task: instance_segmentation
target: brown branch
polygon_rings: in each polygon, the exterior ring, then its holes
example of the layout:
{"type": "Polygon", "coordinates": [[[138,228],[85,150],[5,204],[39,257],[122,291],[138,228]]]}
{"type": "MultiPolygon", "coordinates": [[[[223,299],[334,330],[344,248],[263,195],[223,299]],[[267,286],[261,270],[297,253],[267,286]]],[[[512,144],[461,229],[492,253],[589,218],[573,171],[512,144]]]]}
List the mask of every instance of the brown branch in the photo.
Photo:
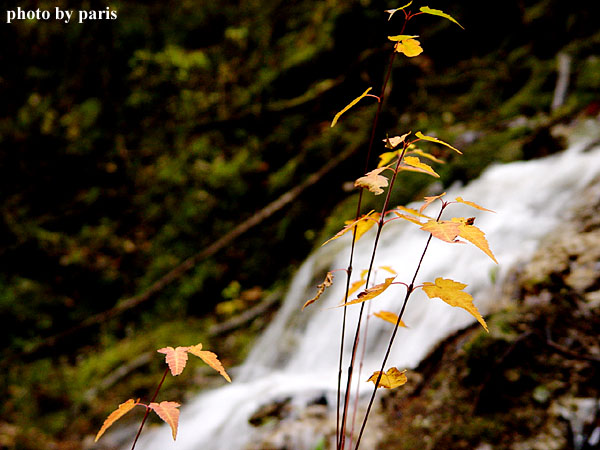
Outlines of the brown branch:
{"type": "Polygon", "coordinates": [[[59,341],[91,326],[102,323],[140,305],[172,283],[200,262],[214,255],[222,249],[228,246],[236,239],[297,199],[305,190],[318,182],[334,168],[356,151],[358,145],[352,145],[331,159],[316,172],[312,174],[302,182],[266,206],[238,225],[232,230],[198,253],[188,258],[150,286],[144,291],[136,295],[120,301],[112,308],[89,317],[73,327],[48,338],[22,353],[26,355],[34,354],[43,348],[54,346],[59,341]]]}

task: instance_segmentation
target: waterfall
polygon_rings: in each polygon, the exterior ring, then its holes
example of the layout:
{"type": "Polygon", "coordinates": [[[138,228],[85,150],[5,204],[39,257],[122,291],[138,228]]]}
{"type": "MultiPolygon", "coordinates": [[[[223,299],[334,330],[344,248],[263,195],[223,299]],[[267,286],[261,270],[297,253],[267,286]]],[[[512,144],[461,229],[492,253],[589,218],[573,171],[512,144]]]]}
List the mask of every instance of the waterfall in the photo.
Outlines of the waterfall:
{"type": "MultiPolygon", "coordinates": [[[[280,311],[254,346],[245,363],[235,371],[232,384],[200,394],[182,408],[177,442],[172,441],[170,429],[163,427],[144,433],[137,448],[145,450],[191,449],[228,450],[251,448],[258,431],[247,420],[262,405],[289,399],[286,405],[290,420],[300,416],[307,406],[317,401],[329,407],[329,423],[335,422],[335,397],[342,308],[334,308],[343,298],[345,279],[344,271],[336,272],[334,283],[318,301],[301,313],[302,304],[312,296],[328,270],[347,267],[350,237],[349,233],[316,251],[300,267],[291,284],[280,311]]],[[[600,174],[599,122],[589,119],[572,138],[566,151],[540,159],[491,166],[476,180],[463,187],[452,185],[445,198],[451,200],[458,196],[494,210],[496,214],[479,211],[462,204],[453,204],[446,209],[445,217],[476,217],[475,224],[485,232],[491,248],[499,262],[498,266],[474,245],[454,245],[433,239],[416,282],[432,281],[440,276],[466,283],[478,309],[484,315],[497,308],[499,283],[513,266],[528,259],[541,239],[559,223],[576,199],[578,193],[600,174]]],[[[404,317],[407,327],[399,330],[387,367],[414,368],[438,342],[453,332],[473,323],[475,319],[462,309],[450,307],[438,299],[428,299],[419,289],[411,298],[404,317]]],[[[385,226],[377,253],[376,266],[391,266],[398,274],[397,280],[410,281],[428,236],[415,225],[397,219],[385,226]]],[[[394,325],[370,316],[364,367],[359,381],[362,394],[370,395],[372,384],[364,382],[379,366],[394,325]]],[[[309,422],[297,424],[293,435],[280,437],[291,449],[316,449],[325,432],[309,422]]],[[[385,293],[370,301],[371,313],[382,310],[398,312],[405,293],[405,287],[393,285],[385,293]]],[[[354,274],[368,267],[375,232],[371,231],[357,243],[354,274]]],[[[349,324],[354,324],[359,306],[348,307],[349,324]]],[[[382,282],[386,273],[377,273],[377,282],[382,282]]],[[[344,347],[349,354],[352,335],[344,347]]],[[[435,203],[428,208],[435,211],[435,203]]]]}

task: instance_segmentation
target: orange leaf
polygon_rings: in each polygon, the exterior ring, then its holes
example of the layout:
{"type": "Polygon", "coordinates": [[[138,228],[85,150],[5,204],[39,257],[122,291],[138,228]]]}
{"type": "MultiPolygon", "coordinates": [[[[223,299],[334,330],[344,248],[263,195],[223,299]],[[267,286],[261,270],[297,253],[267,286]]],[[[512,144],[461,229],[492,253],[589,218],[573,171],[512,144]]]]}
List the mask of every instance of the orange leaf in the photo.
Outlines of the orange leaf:
{"type": "Polygon", "coordinates": [[[482,207],[473,202],[464,200],[460,197],[458,197],[454,200],[457,202],[461,203],[466,204],[477,209],[481,210],[495,213],[495,211],[482,207]]]}
{"type": "Polygon", "coordinates": [[[490,249],[484,233],[480,229],[473,225],[469,225],[466,223],[461,223],[458,228],[459,230],[459,235],[466,240],[467,240],[479,248],[485,253],[497,264],[499,263],[497,261],[490,249]]]}
{"type": "Polygon", "coordinates": [[[428,174],[435,177],[439,178],[439,174],[436,173],[431,166],[421,162],[418,157],[410,156],[405,156],[403,162],[403,166],[401,166],[403,170],[414,170],[428,174]]]}
{"type": "Polygon", "coordinates": [[[353,282],[349,288],[348,294],[348,298],[350,296],[360,288],[366,283],[366,280],[365,279],[361,279],[354,282],[353,282]]]}
{"type": "Polygon", "coordinates": [[[459,234],[459,228],[460,224],[456,222],[446,221],[442,221],[430,220],[420,228],[429,232],[435,237],[446,242],[455,243],[462,242],[455,239],[459,234]]]}
{"type": "Polygon", "coordinates": [[[381,188],[388,186],[388,179],[379,174],[387,168],[385,167],[379,167],[369,172],[364,176],[357,179],[354,184],[357,187],[367,188],[368,190],[376,195],[382,194],[385,191],[381,188]]]}
{"type": "Polygon", "coordinates": [[[198,344],[188,348],[188,352],[200,358],[208,365],[215,370],[220,374],[229,382],[231,382],[231,378],[229,376],[226,372],[223,366],[215,353],[208,351],[202,351],[202,344],[198,344]]]}
{"type": "Polygon", "coordinates": [[[333,281],[333,277],[334,277],[332,272],[327,272],[325,279],[322,284],[317,285],[318,291],[316,295],[312,298],[310,299],[303,305],[302,310],[303,310],[308,306],[318,300],[319,298],[323,293],[327,287],[331,286],[333,281]]]}
{"type": "Polygon", "coordinates": [[[358,241],[362,236],[365,233],[375,224],[376,224],[380,217],[380,213],[376,213],[373,211],[369,212],[358,219],[354,221],[346,221],[346,226],[332,237],[320,246],[323,246],[331,241],[336,239],[340,237],[347,232],[353,230],[356,225],[356,235],[355,240],[358,241]]]}
{"type": "Polygon", "coordinates": [[[172,374],[174,376],[181,374],[185,367],[187,362],[188,357],[187,352],[189,347],[176,347],[174,350],[173,347],[165,347],[157,350],[157,352],[165,354],[165,359],[172,374]]]}
{"type": "Polygon", "coordinates": [[[178,425],[179,415],[179,410],[177,409],[180,405],[179,403],[167,401],[165,401],[158,403],[150,403],[149,406],[159,417],[171,427],[173,439],[176,439],[178,425]]]}
{"type": "Polygon", "coordinates": [[[419,210],[419,213],[422,213],[431,203],[437,199],[438,199],[445,195],[446,194],[445,192],[437,196],[424,197],[425,201],[424,203],[419,210]]]}
{"type": "Polygon", "coordinates": [[[118,409],[112,412],[107,418],[104,422],[101,428],[97,434],[94,441],[97,442],[107,429],[118,420],[130,411],[136,406],[137,402],[132,399],[130,399],[125,402],[119,405],[118,409]]]}
{"type": "Polygon", "coordinates": [[[339,305],[337,306],[342,306],[360,303],[371,299],[376,297],[385,291],[389,287],[396,277],[392,277],[386,278],[385,282],[374,286],[365,290],[358,294],[358,298],[352,301],[339,305]]]}
{"type": "Polygon", "coordinates": [[[477,309],[473,304],[473,299],[471,295],[462,290],[468,285],[448,279],[445,279],[440,277],[435,280],[435,284],[430,282],[425,282],[422,288],[429,298],[439,298],[448,304],[455,307],[460,307],[464,309],[474,316],[484,328],[488,332],[488,328],[485,321],[477,309]]]}
{"type": "Polygon", "coordinates": [[[404,54],[408,57],[414,57],[420,55],[423,51],[418,40],[409,38],[410,39],[405,39],[397,43],[395,49],[396,51],[404,54]]]}
{"type": "MultiPolygon", "coordinates": [[[[398,323],[398,317],[399,316],[394,313],[386,311],[381,311],[373,314],[374,316],[379,318],[392,324],[395,325],[398,323]]],[[[399,326],[404,327],[406,327],[406,324],[401,320],[400,319],[399,326]]]]}
{"type": "Polygon", "coordinates": [[[381,375],[381,378],[377,387],[379,388],[384,387],[382,388],[392,389],[401,386],[407,382],[407,378],[405,374],[406,370],[403,370],[401,373],[397,368],[393,367],[384,373],[382,375],[380,371],[375,371],[367,381],[372,381],[375,385],[377,382],[380,373],[381,375]]]}

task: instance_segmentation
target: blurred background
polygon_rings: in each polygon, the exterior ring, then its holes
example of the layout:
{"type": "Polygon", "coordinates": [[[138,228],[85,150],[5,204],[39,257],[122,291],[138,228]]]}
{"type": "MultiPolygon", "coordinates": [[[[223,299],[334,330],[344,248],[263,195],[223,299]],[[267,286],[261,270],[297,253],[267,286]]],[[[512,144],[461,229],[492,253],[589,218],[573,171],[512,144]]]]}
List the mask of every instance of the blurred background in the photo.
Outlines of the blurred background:
{"type": "MultiPolygon", "coordinates": [[[[354,216],[357,193],[347,186],[361,174],[376,102],[366,99],[330,129],[334,114],[370,86],[379,91],[391,51],[387,35],[398,34],[403,23],[401,12],[388,21],[384,10],[404,5],[375,0],[293,0],[73,2],[19,2],[21,9],[116,10],[118,19],[77,22],[23,20],[0,24],[0,306],[2,352],[0,386],[0,447],[10,449],[85,449],[108,413],[129,397],[149,397],[162,373],[163,361],[154,352],[159,347],[202,343],[230,367],[241,364],[253,340],[267,325],[292,274],[309,253],[354,216]],[[292,200],[263,209],[287,193],[292,200]]],[[[565,148],[565,143],[551,129],[596,116],[600,110],[600,3],[583,0],[511,0],[496,2],[430,0],[424,4],[451,13],[466,29],[442,19],[423,15],[409,23],[406,33],[419,35],[425,52],[419,58],[397,58],[377,138],[420,129],[456,145],[465,153],[439,168],[441,185],[472,180],[491,163],[533,159],[565,148]],[[563,97],[557,89],[560,72],[570,81],[563,97]]],[[[197,369],[164,386],[162,397],[183,398],[183,393],[222,383],[209,370],[197,369]]],[[[402,204],[424,195],[431,180],[418,174],[406,176],[393,201],[402,204]]],[[[472,429],[464,429],[449,448],[474,448],[478,442],[472,429]]],[[[597,359],[585,380],[598,385],[597,359]]],[[[4,3],[3,12],[17,6],[4,3]]]]}

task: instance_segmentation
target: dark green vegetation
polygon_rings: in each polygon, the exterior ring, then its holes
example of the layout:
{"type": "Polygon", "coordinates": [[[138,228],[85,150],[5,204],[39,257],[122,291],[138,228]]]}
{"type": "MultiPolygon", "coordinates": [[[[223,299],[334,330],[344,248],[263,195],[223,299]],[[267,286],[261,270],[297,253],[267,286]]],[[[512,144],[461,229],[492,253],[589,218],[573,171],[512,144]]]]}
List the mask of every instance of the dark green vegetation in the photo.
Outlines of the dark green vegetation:
{"type": "MultiPolygon", "coordinates": [[[[338,231],[343,220],[353,217],[355,202],[343,188],[344,182],[358,178],[374,106],[365,101],[331,130],[328,123],[336,112],[368,87],[380,85],[386,63],[387,35],[397,32],[382,10],[402,5],[379,1],[300,1],[258,2],[114,2],[118,20],[74,23],[24,21],[0,25],[0,148],[0,316],[2,320],[2,354],[0,446],[35,449],[55,441],[65,448],[78,448],[83,436],[95,432],[106,414],[123,398],[147,395],[161,373],[161,357],[142,358],[160,346],[204,343],[230,365],[241,360],[246,341],[266,323],[256,320],[235,336],[210,335],[208,327],[245,309],[284,281],[319,240],[321,228],[338,231]],[[46,340],[142,291],[186,259],[198,253],[347,149],[358,150],[292,203],[174,281],[139,306],[45,347],[46,340]],[[130,367],[125,380],[101,385],[117,368],[130,367]]],[[[463,149],[465,156],[441,169],[442,183],[472,179],[490,162],[532,157],[558,148],[547,131],[548,124],[598,109],[600,36],[596,20],[599,7],[587,1],[530,0],[499,2],[491,18],[476,0],[451,3],[431,0],[425,4],[451,12],[466,28],[466,32],[434,19],[420,21],[426,57],[399,61],[381,130],[434,132],[463,149]],[[556,80],[556,55],[563,50],[573,56],[570,94],[563,108],[549,112],[556,80]]],[[[406,177],[397,202],[406,202],[425,188],[423,177],[406,177]]],[[[105,5],[91,0],[80,4],[63,2],[64,9],[103,9],[105,5]]],[[[180,386],[206,384],[202,376],[189,375],[180,386]]],[[[55,7],[30,1],[20,3],[21,8],[55,7]]]]}

